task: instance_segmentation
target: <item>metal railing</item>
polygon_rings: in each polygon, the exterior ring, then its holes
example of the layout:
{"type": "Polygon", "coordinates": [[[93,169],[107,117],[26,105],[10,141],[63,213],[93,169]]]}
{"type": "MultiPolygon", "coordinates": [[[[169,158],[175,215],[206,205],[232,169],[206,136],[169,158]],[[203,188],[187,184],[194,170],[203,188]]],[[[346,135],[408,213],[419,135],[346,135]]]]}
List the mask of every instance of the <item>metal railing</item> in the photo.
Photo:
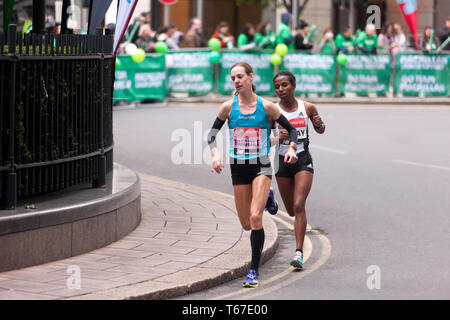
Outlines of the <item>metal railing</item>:
{"type": "Polygon", "coordinates": [[[1,133],[0,146],[0,184],[1,206],[4,210],[15,208],[19,199],[59,190],[80,184],[91,182],[93,187],[104,186],[106,173],[112,169],[113,136],[112,131],[112,102],[114,69],[112,52],[113,48],[113,36],[108,32],[104,36],[99,29],[96,35],[73,35],[27,34],[17,33],[16,25],[10,25],[8,35],[0,34],[0,129],[1,133]]]}

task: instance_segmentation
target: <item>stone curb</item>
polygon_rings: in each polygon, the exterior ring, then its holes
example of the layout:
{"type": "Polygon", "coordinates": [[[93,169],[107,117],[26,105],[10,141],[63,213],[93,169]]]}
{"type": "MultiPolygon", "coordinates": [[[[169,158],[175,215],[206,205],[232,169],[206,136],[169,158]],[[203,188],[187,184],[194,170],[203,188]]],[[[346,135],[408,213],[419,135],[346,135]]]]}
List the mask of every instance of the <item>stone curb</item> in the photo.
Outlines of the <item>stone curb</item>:
{"type": "MultiPolygon", "coordinates": [[[[157,279],[95,292],[90,294],[68,298],[70,300],[153,300],[168,299],[192,293],[210,288],[245,275],[249,268],[251,255],[250,242],[250,232],[243,231],[241,237],[230,249],[220,253],[215,257],[203,263],[189,269],[183,270],[157,279]]],[[[235,212],[234,199],[231,195],[161,178],[140,173],[139,175],[142,181],[166,186],[190,192],[201,196],[208,200],[217,202],[235,212]]],[[[265,262],[273,256],[278,246],[278,231],[276,225],[270,216],[265,213],[263,219],[265,234],[265,243],[261,263],[265,262]]]]}

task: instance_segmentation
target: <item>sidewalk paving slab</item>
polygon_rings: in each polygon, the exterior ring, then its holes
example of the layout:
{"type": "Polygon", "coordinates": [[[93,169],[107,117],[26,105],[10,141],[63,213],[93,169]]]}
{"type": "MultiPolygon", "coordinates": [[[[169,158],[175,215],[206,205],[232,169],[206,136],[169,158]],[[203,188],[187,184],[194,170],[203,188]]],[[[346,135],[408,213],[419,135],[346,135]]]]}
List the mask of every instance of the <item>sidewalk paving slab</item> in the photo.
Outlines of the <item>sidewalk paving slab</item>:
{"type": "MultiPolygon", "coordinates": [[[[142,221],[136,229],[124,238],[105,247],[74,257],[28,268],[0,273],[0,300],[11,299],[74,299],[78,300],[119,299],[166,299],[202,290],[245,275],[250,264],[251,253],[249,236],[250,232],[243,231],[236,214],[234,200],[231,195],[144,174],[140,174],[142,188],[141,193],[142,221]],[[69,272],[74,265],[80,269],[80,289],[70,289],[68,285],[74,274],[69,272]]],[[[275,224],[268,214],[264,214],[264,225],[266,236],[262,262],[267,261],[274,253],[278,245],[278,232],[275,224]]]]}

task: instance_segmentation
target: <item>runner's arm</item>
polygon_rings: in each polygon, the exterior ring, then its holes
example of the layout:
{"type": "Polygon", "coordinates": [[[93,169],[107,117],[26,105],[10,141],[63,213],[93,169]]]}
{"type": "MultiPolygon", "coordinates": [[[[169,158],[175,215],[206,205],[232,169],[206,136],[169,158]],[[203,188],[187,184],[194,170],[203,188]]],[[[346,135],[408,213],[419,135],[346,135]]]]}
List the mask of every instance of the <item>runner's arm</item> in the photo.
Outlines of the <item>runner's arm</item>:
{"type": "Polygon", "coordinates": [[[217,148],[216,140],[216,136],[222,127],[228,117],[231,110],[231,104],[228,102],[224,102],[221,106],[217,117],[213,124],[213,125],[208,135],[208,144],[211,150],[212,163],[211,164],[211,172],[215,171],[218,173],[220,173],[224,167],[224,165],[220,154],[217,148]]]}
{"type": "Polygon", "coordinates": [[[277,122],[285,129],[289,132],[290,146],[287,152],[284,157],[284,162],[291,164],[297,162],[298,158],[296,154],[297,140],[297,131],[287,119],[286,117],[282,115],[280,111],[272,102],[265,100],[263,103],[265,107],[266,114],[277,122]]]}
{"type": "Polygon", "coordinates": [[[325,124],[319,114],[314,104],[307,102],[305,102],[306,113],[311,120],[314,128],[317,133],[322,134],[325,132],[325,128],[326,128],[325,124]]]}

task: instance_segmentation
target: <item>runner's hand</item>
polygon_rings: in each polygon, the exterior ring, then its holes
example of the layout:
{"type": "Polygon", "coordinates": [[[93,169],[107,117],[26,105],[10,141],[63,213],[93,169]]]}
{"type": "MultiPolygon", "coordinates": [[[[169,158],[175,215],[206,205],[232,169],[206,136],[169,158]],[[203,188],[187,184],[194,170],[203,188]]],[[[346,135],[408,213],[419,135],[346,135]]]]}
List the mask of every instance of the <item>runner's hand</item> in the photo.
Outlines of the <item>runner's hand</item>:
{"type": "Polygon", "coordinates": [[[284,163],[292,164],[296,162],[298,159],[297,155],[296,154],[292,148],[289,148],[289,149],[285,155],[284,159],[284,163]]]}
{"type": "Polygon", "coordinates": [[[212,160],[211,169],[212,174],[214,171],[218,173],[222,173],[221,172],[224,167],[223,161],[222,160],[219,154],[217,154],[213,156],[212,160]]]}
{"type": "Polygon", "coordinates": [[[289,139],[289,135],[288,131],[284,129],[280,129],[279,132],[279,140],[282,141],[287,140],[289,139]]]}
{"type": "Polygon", "coordinates": [[[312,120],[312,122],[315,127],[319,127],[321,126],[323,122],[321,117],[319,117],[321,116],[317,114],[313,116],[311,120],[312,120]]]}

